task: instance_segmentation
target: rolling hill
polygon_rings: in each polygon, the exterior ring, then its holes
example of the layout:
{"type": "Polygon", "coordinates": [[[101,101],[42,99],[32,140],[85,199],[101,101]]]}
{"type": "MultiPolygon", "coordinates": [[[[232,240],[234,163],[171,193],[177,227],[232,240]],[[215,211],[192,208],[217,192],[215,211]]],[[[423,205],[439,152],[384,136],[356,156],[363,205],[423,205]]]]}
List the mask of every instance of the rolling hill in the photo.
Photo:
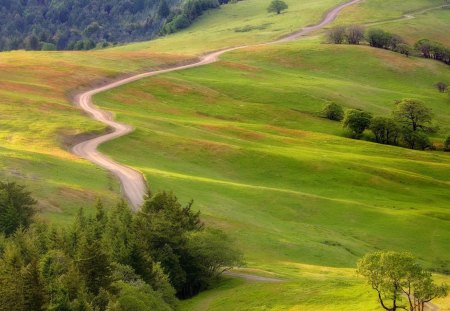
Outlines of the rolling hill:
{"type": "MultiPolygon", "coordinates": [[[[392,52],[363,46],[340,46],[325,44],[322,31],[313,36],[288,44],[250,47],[223,55],[219,63],[145,79],[96,95],[94,103],[113,113],[117,120],[134,126],[136,130],[129,135],[102,145],[100,150],[112,158],[143,172],[153,190],[171,189],[185,202],[193,198],[208,223],[218,225],[235,239],[247,262],[244,272],[279,278],[282,282],[272,283],[226,278],[215,284],[213,289],[181,304],[182,310],[379,310],[374,294],[354,272],[355,263],[365,252],[382,249],[408,250],[416,254],[424,265],[442,273],[450,264],[450,191],[450,155],[441,151],[418,151],[345,138],[341,124],[321,118],[320,112],[327,103],[336,102],[347,108],[365,109],[376,115],[389,115],[395,100],[412,97],[422,99],[434,112],[441,129],[431,138],[439,144],[450,131],[450,109],[447,94],[440,94],[434,87],[435,82],[449,80],[449,66],[430,60],[410,58],[392,52]]],[[[89,119],[71,105],[70,98],[79,91],[122,75],[191,61],[207,51],[245,44],[266,42],[318,21],[324,12],[343,1],[289,1],[290,9],[280,16],[267,14],[265,0],[246,0],[206,13],[188,29],[160,39],[89,52],[7,52],[0,55],[1,115],[1,135],[4,142],[0,156],[2,178],[17,180],[28,185],[37,194],[44,217],[62,224],[73,218],[76,206],[92,206],[96,196],[109,203],[119,198],[119,184],[108,173],[72,155],[68,147],[84,138],[105,131],[105,127],[89,119]]],[[[450,25],[450,10],[421,11],[441,5],[438,0],[390,1],[367,0],[344,10],[335,23],[359,23],[392,31],[412,42],[424,37],[449,44],[445,29],[450,25]]],[[[450,310],[448,298],[436,302],[445,310],[450,310]]],[[[437,279],[449,282],[449,276],[437,274],[437,279]]]]}

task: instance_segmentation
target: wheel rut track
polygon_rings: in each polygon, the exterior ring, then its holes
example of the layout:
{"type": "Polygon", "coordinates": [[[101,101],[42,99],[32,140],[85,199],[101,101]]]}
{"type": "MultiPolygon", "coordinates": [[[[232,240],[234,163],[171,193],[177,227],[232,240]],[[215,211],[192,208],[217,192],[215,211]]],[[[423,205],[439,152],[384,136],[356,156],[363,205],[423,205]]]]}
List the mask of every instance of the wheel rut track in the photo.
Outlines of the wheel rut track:
{"type": "Polygon", "coordinates": [[[306,27],[297,32],[293,33],[275,41],[261,44],[245,45],[234,47],[212,52],[204,55],[197,61],[191,64],[175,66],[167,69],[151,71],[144,73],[138,74],[83,92],[75,97],[75,104],[87,113],[94,119],[103,123],[112,129],[110,133],[87,140],[79,143],[72,148],[73,153],[107,170],[119,179],[121,185],[122,193],[129,202],[133,210],[138,210],[144,200],[147,190],[147,183],[142,173],[125,165],[119,163],[98,151],[98,146],[104,143],[131,133],[134,129],[132,126],[114,121],[112,114],[97,107],[93,104],[92,97],[97,94],[141,79],[166,73],[202,66],[216,62],[222,54],[236,50],[254,46],[266,46],[294,41],[315,31],[323,28],[335,20],[338,14],[345,8],[360,2],[363,0],[352,0],[338,6],[327,12],[320,23],[316,25],[306,27]]]}

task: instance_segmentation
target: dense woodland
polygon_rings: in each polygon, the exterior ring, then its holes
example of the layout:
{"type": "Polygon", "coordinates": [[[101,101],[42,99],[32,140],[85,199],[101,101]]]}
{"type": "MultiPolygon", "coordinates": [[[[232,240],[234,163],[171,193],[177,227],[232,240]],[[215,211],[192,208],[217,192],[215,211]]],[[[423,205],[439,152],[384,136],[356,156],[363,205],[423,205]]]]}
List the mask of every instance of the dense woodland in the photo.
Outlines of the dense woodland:
{"type": "Polygon", "coordinates": [[[192,202],[183,207],[172,193],[163,192],[148,197],[139,213],[132,213],[124,202],[108,209],[99,202],[96,207],[96,213],[89,216],[81,209],[73,223],[67,226],[51,225],[35,219],[35,201],[23,187],[16,184],[0,182],[0,310],[16,311],[23,310],[94,310],[98,311],[155,310],[174,310],[179,299],[188,298],[207,288],[212,280],[227,268],[240,263],[240,255],[232,248],[232,244],[223,232],[205,227],[197,212],[192,211],[192,202]]]}
{"type": "Polygon", "coordinates": [[[110,44],[128,42],[151,39],[158,34],[168,14],[164,11],[178,4],[180,0],[80,0],[62,0],[58,1],[44,0],[1,0],[0,5],[0,50],[26,49],[31,50],[37,50],[91,49],[98,45],[103,46],[110,44]]]}
{"type": "Polygon", "coordinates": [[[229,2],[229,0],[104,0],[62,0],[58,1],[46,0],[0,0],[0,51],[20,49],[33,50],[88,50],[97,47],[105,47],[113,44],[148,40],[153,38],[157,35],[171,33],[187,27],[206,10],[218,7],[229,2]]]}

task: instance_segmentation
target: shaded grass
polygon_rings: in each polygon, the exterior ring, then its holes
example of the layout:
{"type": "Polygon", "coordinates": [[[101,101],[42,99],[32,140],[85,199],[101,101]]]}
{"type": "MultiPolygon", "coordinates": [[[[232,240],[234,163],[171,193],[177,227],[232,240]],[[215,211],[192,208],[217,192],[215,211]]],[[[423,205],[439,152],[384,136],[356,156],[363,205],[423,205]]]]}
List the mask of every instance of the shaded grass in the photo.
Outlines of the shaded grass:
{"type": "Polygon", "coordinates": [[[397,98],[414,97],[422,99],[434,110],[443,130],[448,129],[450,123],[446,98],[434,89],[434,80],[446,77],[449,68],[436,62],[419,59],[410,59],[391,52],[362,47],[318,45],[313,40],[276,47],[252,48],[225,55],[220,63],[143,80],[96,96],[95,103],[114,112],[119,120],[135,126],[137,130],[130,135],[102,146],[101,150],[118,160],[142,171],[150,182],[152,190],[173,189],[185,202],[193,197],[208,222],[220,226],[236,239],[245,256],[249,266],[295,279],[293,283],[282,285],[228,283],[186,304],[186,308],[219,310],[232,306],[238,309],[297,309],[344,310],[350,304],[357,310],[368,310],[377,306],[354,276],[348,276],[349,287],[333,281],[341,269],[355,266],[357,259],[367,252],[380,249],[408,250],[416,254],[427,267],[435,267],[450,256],[449,210],[450,158],[443,152],[422,152],[343,138],[340,124],[316,116],[326,103],[333,101],[350,108],[362,108],[380,115],[388,114],[397,98]],[[290,269],[298,262],[319,266],[337,267],[324,280],[331,282],[329,288],[290,269]],[[362,301],[350,301],[357,293],[362,301]]]}

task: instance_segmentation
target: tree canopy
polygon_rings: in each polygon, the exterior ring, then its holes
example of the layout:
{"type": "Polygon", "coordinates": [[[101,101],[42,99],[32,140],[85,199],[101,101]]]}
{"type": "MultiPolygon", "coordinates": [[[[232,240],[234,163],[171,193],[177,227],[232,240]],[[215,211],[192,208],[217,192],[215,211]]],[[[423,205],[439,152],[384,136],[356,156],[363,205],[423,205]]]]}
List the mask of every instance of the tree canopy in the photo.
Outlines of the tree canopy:
{"type": "Polygon", "coordinates": [[[116,43],[123,43],[150,39],[158,34],[165,20],[170,13],[170,8],[177,5],[180,0],[91,0],[82,1],[74,0],[61,0],[57,1],[43,0],[36,0],[22,1],[8,0],[0,2],[0,50],[11,50],[18,49],[39,50],[43,48],[55,48],[59,50],[70,49],[90,49],[97,45],[101,46],[116,43]]]}
{"type": "Polygon", "coordinates": [[[288,9],[288,5],[284,1],[280,0],[272,0],[272,1],[267,9],[269,13],[272,13],[281,14],[281,12],[288,9]]]}
{"type": "Polygon", "coordinates": [[[402,310],[419,311],[424,310],[425,304],[438,297],[446,297],[448,290],[447,285],[436,285],[433,280],[431,273],[423,269],[417,262],[413,255],[405,252],[379,251],[364,256],[358,263],[357,273],[365,277],[368,283],[377,293],[379,302],[383,309],[390,311],[402,310]]]}
{"type": "MultiPolygon", "coordinates": [[[[100,311],[159,310],[163,311],[176,309],[178,298],[188,298],[207,288],[212,280],[226,269],[240,264],[241,256],[234,248],[232,242],[222,231],[204,226],[199,213],[192,210],[192,202],[183,206],[171,192],[162,192],[148,197],[141,212],[133,214],[124,202],[111,207],[105,207],[99,201],[94,215],[87,216],[81,208],[71,226],[54,226],[38,221],[29,221],[28,227],[19,227],[7,237],[0,233],[0,310],[22,311],[59,310],[96,310],[100,311]]],[[[30,196],[21,187],[13,184],[14,192],[26,197],[30,196]]],[[[34,203],[32,199],[26,202],[34,203]]]]}

